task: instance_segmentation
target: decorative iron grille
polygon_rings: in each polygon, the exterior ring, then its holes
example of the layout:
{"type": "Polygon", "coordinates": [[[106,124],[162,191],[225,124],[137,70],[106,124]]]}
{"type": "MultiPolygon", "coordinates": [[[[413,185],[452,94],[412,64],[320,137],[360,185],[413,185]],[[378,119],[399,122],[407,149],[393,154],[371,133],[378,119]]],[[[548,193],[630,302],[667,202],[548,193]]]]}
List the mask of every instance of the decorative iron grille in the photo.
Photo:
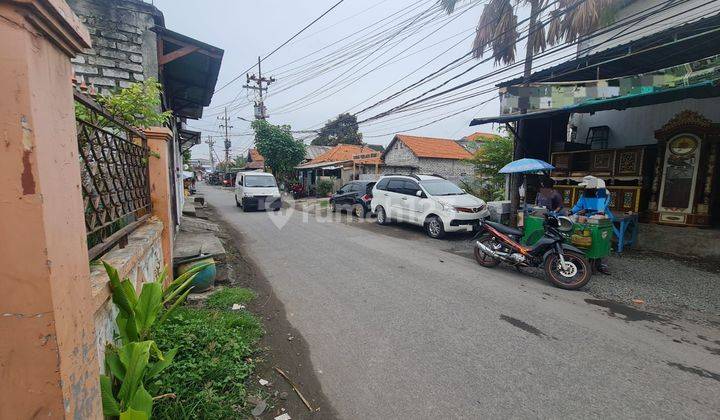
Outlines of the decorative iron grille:
{"type": "Polygon", "coordinates": [[[149,216],[151,206],[148,161],[150,155],[145,134],[110,115],[90,97],[80,92],[75,92],[75,107],[79,154],[81,161],[82,192],[84,203],[86,229],[90,258],[94,259],[118,243],[122,248],[126,243],[128,234],[138,227],[140,223],[149,216]]]}

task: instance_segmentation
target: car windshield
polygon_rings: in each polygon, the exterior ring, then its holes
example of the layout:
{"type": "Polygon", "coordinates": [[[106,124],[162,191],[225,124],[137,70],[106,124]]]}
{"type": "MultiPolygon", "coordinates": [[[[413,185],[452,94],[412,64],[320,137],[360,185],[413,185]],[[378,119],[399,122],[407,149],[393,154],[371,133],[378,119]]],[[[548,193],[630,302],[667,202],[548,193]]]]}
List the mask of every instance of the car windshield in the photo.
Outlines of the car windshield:
{"type": "Polygon", "coordinates": [[[427,180],[419,182],[429,195],[435,196],[439,196],[462,195],[466,193],[456,185],[449,181],[442,179],[436,180],[427,180]]]}
{"type": "Polygon", "coordinates": [[[276,183],[274,177],[270,176],[258,176],[246,175],[244,178],[244,183],[246,187],[276,187],[276,183]]]}

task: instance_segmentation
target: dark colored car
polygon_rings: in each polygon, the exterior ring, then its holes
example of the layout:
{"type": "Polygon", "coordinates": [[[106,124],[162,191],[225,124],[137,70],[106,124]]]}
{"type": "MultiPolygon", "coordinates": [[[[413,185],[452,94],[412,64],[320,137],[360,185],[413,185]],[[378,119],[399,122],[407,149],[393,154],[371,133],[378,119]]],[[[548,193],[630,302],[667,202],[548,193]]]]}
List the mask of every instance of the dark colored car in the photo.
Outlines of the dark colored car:
{"type": "Polygon", "coordinates": [[[350,211],[357,217],[362,218],[371,213],[370,205],[372,198],[372,191],[375,181],[352,181],[342,186],[335,194],[330,197],[330,206],[332,211],[350,211]]]}

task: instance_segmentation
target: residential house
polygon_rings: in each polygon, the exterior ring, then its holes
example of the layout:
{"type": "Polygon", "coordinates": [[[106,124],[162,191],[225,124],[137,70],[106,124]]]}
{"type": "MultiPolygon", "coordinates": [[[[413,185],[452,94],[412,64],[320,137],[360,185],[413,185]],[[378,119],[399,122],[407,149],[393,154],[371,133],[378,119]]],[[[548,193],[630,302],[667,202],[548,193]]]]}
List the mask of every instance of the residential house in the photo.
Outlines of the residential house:
{"type": "Polygon", "coordinates": [[[309,191],[315,188],[320,179],[328,179],[333,181],[336,188],[339,188],[342,184],[354,179],[359,179],[361,173],[355,163],[362,164],[380,164],[380,159],[378,153],[373,149],[365,145],[339,144],[322,153],[313,159],[296,167],[298,171],[298,177],[302,185],[309,191]]]}
{"type": "Polygon", "coordinates": [[[466,136],[457,141],[461,146],[473,154],[486,142],[495,139],[499,137],[499,135],[494,133],[478,132],[474,133],[466,136]]]}
{"type": "Polygon", "coordinates": [[[171,159],[171,179],[174,222],[178,223],[184,203],[182,175],[182,153],[200,142],[200,133],[186,128],[187,119],[198,119],[202,117],[204,107],[209,105],[213,95],[224,51],[166,28],[163,13],[155,6],[140,0],[67,0],[70,7],[91,33],[92,47],[72,59],[76,80],[90,89],[105,94],[151,78],[158,80],[163,88],[162,103],[163,110],[172,110],[172,116],[168,124],[173,134],[173,141],[168,143],[171,159]]]}
{"type": "Polygon", "coordinates": [[[437,174],[455,181],[474,176],[474,166],[466,160],[472,159],[472,154],[455,141],[450,139],[424,137],[401,134],[396,134],[381,156],[383,161],[382,173],[401,173],[405,174],[416,173],[428,173],[437,174]]]}
{"type": "Polygon", "coordinates": [[[653,249],[675,253],[720,254],[713,242],[700,239],[709,236],[702,230],[677,228],[720,226],[720,93],[720,33],[716,29],[720,24],[720,11],[716,5],[694,0],[670,3],[659,0],[638,0],[627,4],[616,13],[609,27],[583,38],[576,57],[554,66],[536,71],[527,80],[515,79],[498,84],[501,101],[500,116],[474,119],[470,125],[493,123],[506,124],[520,144],[518,157],[531,157],[551,161],[556,168],[552,174],[567,206],[572,206],[583,192],[578,183],[583,176],[592,174],[605,180],[612,198],[611,209],[619,220],[640,216],[639,232],[638,242],[653,249]],[[518,109],[520,94],[529,96],[529,110],[518,109]]]}

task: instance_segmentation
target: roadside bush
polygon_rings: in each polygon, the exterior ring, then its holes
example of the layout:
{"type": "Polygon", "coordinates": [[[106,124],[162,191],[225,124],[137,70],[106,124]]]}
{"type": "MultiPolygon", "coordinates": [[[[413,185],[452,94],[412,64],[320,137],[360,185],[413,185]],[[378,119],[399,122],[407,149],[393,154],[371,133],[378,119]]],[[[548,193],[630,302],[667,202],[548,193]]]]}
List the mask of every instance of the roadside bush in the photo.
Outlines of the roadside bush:
{"type": "MultiPolygon", "coordinates": [[[[181,308],[153,333],[153,338],[160,347],[177,346],[178,351],[172,364],[151,384],[154,394],[173,393],[177,396],[157,401],[153,411],[155,419],[195,419],[199,418],[220,419],[241,418],[246,396],[245,382],[254,369],[254,364],[250,358],[255,352],[255,345],[264,333],[261,324],[251,313],[243,311],[230,311],[205,309],[181,308]]],[[[225,299],[251,296],[246,289],[225,289],[214,301],[213,305],[225,307],[225,299]]]]}
{"type": "Polygon", "coordinates": [[[333,186],[333,182],[329,180],[320,180],[317,186],[317,195],[320,197],[327,197],[332,192],[333,186]]]}
{"type": "Polygon", "coordinates": [[[230,310],[233,304],[241,304],[249,302],[254,299],[255,299],[256,295],[252,290],[244,288],[225,288],[210,295],[206,303],[206,307],[210,309],[219,309],[230,310]]]}

